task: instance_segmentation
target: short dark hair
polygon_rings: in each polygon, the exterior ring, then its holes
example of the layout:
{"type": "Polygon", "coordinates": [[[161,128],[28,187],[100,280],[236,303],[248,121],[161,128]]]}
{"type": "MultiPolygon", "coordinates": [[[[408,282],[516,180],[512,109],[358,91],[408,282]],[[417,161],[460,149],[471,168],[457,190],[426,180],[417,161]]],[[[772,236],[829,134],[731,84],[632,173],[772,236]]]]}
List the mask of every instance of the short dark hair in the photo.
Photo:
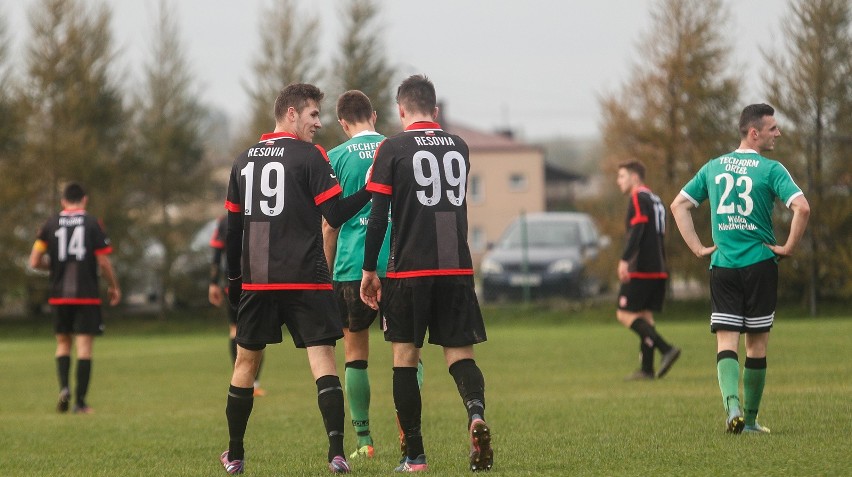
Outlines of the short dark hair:
{"type": "Polygon", "coordinates": [[[294,107],[297,112],[301,112],[308,104],[311,99],[319,106],[320,102],[324,98],[324,94],[320,89],[313,85],[304,83],[293,83],[281,90],[275,102],[274,113],[276,121],[283,119],[287,111],[290,107],[294,107]]]}
{"type": "Polygon", "coordinates": [[[746,137],[750,128],[761,129],[763,125],[763,118],[766,116],[774,116],[775,111],[773,107],[764,103],[759,104],[752,104],[745,107],[741,114],[739,124],[739,131],[742,138],[746,137]]]}
{"type": "Polygon", "coordinates": [[[345,92],[338,98],[337,105],[337,114],[338,118],[346,121],[351,124],[368,121],[370,120],[374,111],[370,100],[365,93],[358,90],[350,90],[345,92]]]}
{"type": "Polygon", "coordinates": [[[70,203],[77,203],[81,202],[86,195],[84,188],[80,184],[75,182],[70,182],[72,183],[67,184],[63,192],[62,198],[66,201],[70,203]]]}
{"type": "Polygon", "coordinates": [[[628,161],[618,164],[618,169],[625,169],[631,172],[636,173],[641,180],[644,181],[646,169],[644,165],[641,161],[635,160],[631,160],[633,161],[628,161]]]}
{"type": "Polygon", "coordinates": [[[412,75],[402,82],[398,88],[396,100],[398,104],[402,105],[405,109],[415,113],[428,114],[432,113],[437,103],[435,89],[433,83],[424,75],[412,75]]]}

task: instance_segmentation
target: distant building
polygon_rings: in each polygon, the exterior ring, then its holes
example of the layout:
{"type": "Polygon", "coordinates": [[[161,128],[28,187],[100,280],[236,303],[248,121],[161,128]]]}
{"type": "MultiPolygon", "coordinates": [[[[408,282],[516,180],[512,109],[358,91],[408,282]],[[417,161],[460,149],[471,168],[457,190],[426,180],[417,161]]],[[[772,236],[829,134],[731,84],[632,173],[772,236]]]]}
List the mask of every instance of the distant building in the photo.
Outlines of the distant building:
{"type": "Polygon", "coordinates": [[[439,117],[439,122],[446,131],[460,136],[466,141],[470,149],[471,169],[469,173],[467,189],[468,217],[468,238],[475,267],[477,266],[488,246],[497,241],[504,230],[519,214],[545,211],[545,165],[543,149],[517,141],[512,136],[510,132],[488,133],[472,129],[448,121],[443,117],[439,117]]]}

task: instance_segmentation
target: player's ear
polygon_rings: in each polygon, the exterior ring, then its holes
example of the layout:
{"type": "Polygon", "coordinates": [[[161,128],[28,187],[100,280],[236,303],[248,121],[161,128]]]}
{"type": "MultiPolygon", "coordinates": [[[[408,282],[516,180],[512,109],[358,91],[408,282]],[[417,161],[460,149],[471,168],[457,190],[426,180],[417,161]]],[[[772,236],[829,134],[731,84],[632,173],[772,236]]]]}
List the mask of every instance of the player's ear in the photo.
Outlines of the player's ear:
{"type": "Polygon", "coordinates": [[[439,112],[439,108],[437,106],[433,108],[432,116],[433,120],[437,120],[439,112]]]}

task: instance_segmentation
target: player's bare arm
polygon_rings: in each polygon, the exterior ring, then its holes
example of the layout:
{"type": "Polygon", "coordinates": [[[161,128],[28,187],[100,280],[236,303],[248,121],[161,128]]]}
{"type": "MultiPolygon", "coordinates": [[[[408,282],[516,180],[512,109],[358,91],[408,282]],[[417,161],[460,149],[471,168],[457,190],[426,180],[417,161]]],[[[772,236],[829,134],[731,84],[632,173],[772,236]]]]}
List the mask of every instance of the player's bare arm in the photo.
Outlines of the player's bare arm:
{"type": "Polygon", "coordinates": [[[102,274],[106,279],[108,283],[108,294],[109,304],[112,306],[116,306],[121,300],[121,291],[110,260],[106,255],[97,255],[97,260],[102,274]]]}
{"type": "Polygon", "coordinates": [[[696,233],[691,213],[691,209],[695,206],[683,195],[679,193],[671,205],[671,210],[676,224],[680,233],[690,250],[698,257],[703,257],[711,255],[716,249],[715,245],[709,247],[705,247],[696,233]]]}
{"type": "Polygon", "coordinates": [[[334,272],[334,264],[336,256],[337,242],[339,234],[339,228],[335,228],[330,225],[324,217],[322,221],[323,248],[330,272],[334,272]]]}
{"type": "Polygon", "coordinates": [[[809,219],[810,211],[809,203],[803,195],[800,195],[793,200],[790,206],[793,213],[790,232],[787,240],[784,245],[778,245],[766,244],[778,257],[786,257],[792,255],[793,251],[800,241],[806,228],[809,219]]]}

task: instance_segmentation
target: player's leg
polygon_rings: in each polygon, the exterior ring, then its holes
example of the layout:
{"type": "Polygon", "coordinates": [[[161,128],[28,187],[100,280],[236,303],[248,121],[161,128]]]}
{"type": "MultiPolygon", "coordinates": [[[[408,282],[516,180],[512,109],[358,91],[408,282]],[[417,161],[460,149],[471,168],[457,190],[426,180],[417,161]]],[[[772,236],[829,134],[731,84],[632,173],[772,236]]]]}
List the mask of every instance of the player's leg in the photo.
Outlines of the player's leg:
{"type": "Polygon", "coordinates": [[[229,433],[229,447],[219,458],[229,474],[243,473],[245,459],[244,438],[249,418],[253,408],[253,384],[255,376],[266,345],[239,345],[237,349],[237,355],[228,393],[226,411],[229,433]]]}
{"type": "Polygon", "coordinates": [[[369,406],[370,406],[371,393],[368,370],[369,340],[369,329],[354,332],[344,327],[345,367],[345,390],[349,405],[351,421],[358,439],[356,450],[350,457],[372,457],[374,452],[373,446],[374,444],[370,432],[369,406]]]}
{"type": "Polygon", "coordinates": [[[55,355],[58,382],[59,384],[59,396],[57,406],[57,411],[63,413],[68,411],[70,403],[70,389],[69,385],[70,367],[71,358],[70,355],[72,344],[72,335],[68,333],[58,333],[55,335],[57,344],[55,355]]]}
{"type": "Polygon", "coordinates": [[[638,312],[629,311],[625,309],[617,309],[616,316],[619,322],[629,329],[636,333],[639,338],[640,344],[640,369],[629,375],[624,379],[631,380],[646,380],[654,378],[654,342],[650,335],[650,327],[647,322],[642,318],[642,314],[638,312]]]}
{"type": "Polygon", "coordinates": [[[328,458],[330,470],[335,473],[348,473],[350,469],[344,457],[344,435],[345,419],[343,390],[336,369],[334,347],[334,339],[322,344],[310,345],[306,347],[310,368],[316,384],[318,405],[323,419],[329,443],[328,458]]]}
{"type": "Polygon", "coordinates": [[[745,325],[743,284],[740,269],[712,267],[710,271],[711,317],[711,332],[716,335],[717,347],[717,376],[726,415],[726,430],[731,433],[740,433],[744,425],[744,421],[739,393],[739,371],[738,352],[740,335],[745,325]]]}
{"type": "Polygon", "coordinates": [[[420,357],[420,349],[413,343],[393,342],[392,346],[393,354],[393,395],[399,425],[405,438],[406,452],[405,458],[396,471],[419,471],[426,470],[426,463],[425,452],[421,430],[422,422],[422,402],[420,390],[417,380],[417,368],[420,357]]]}
{"type": "Polygon", "coordinates": [[[769,429],[759,425],[757,419],[766,379],[767,363],[767,351],[769,332],[773,325],[777,300],[778,269],[775,260],[767,260],[748,267],[743,271],[747,288],[748,287],[745,324],[746,328],[746,357],[743,374],[743,396],[745,411],[745,431],[752,432],[769,433],[769,429]]]}
{"type": "Polygon", "coordinates": [[[92,409],[86,404],[86,396],[88,391],[92,370],[92,353],[93,349],[94,335],[86,334],[77,334],[75,338],[76,355],[77,359],[75,397],[74,413],[91,413],[92,409]]]}

